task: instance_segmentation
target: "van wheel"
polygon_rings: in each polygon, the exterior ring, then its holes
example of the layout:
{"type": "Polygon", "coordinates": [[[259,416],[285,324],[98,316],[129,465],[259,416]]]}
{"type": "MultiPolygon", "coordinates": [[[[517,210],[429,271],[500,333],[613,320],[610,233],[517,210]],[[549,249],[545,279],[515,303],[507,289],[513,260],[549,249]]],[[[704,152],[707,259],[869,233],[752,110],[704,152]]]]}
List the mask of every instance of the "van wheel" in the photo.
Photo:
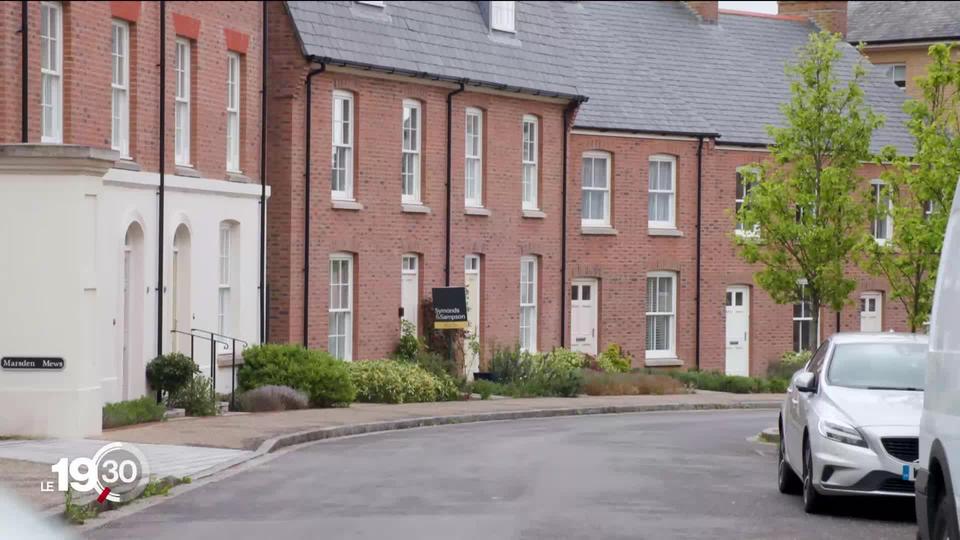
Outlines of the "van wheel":
{"type": "Polygon", "coordinates": [[[942,499],[936,511],[932,529],[933,531],[932,540],[960,540],[960,534],[956,517],[956,511],[953,507],[952,499],[947,493],[942,499]]]}
{"type": "Polygon", "coordinates": [[[792,469],[785,457],[785,451],[783,438],[783,434],[781,433],[778,452],[778,487],[780,493],[793,495],[800,494],[802,486],[801,480],[792,469]]]}
{"type": "Polygon", "coordinates": [[[805,513],[818,514],[822,509],[825,497],[817,492],[814,486],[813,479],[814,471],[812,453],[809,443],[804,444],[803,455],[804,460],[803,475],[803,500],[805,513]]]}

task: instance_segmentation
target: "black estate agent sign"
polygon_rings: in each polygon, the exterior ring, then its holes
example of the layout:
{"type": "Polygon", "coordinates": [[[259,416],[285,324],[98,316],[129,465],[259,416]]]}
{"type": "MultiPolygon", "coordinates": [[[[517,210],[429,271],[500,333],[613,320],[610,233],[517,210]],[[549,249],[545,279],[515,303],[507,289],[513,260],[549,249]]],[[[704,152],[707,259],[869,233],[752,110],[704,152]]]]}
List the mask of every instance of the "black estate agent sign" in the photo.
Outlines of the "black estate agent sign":
{"type": "Polygon", "coordinates": [[[435,323],[434,325],[436,329],[465,329],[467,326],[466,296],[464,287],[433,288],[433,306],[435,314],[435,323]]]}
{"type": "Polygon", "coordinates": [[[63,370],[65,363],[64,358],[44,357],[3,357],[0,361],[0,368],[7,369],[40,370],[63,370]]]}

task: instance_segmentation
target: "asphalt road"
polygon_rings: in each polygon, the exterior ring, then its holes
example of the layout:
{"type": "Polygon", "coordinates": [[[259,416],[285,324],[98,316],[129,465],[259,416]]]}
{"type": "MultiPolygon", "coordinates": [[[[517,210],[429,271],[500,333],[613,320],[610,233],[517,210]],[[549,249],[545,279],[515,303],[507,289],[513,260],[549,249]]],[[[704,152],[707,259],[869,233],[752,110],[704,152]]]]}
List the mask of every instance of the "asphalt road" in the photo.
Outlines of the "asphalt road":
{"type": "Polygon", "coordinates": [[[544,419],[438,427],[328,441],[306,447],[251,470],[199,488],[90,532],[89,537],[100,539],[326,539],[561,539],[774,538],[913,539],[916,531],[911,500],[837,499],[830,516],[808,516],[803,512],[800,498],[778,494],[775,481],[776,447],[745,440],[776,421],[774,411],[727,411],[723,412],[654,413],[544,419]]]}

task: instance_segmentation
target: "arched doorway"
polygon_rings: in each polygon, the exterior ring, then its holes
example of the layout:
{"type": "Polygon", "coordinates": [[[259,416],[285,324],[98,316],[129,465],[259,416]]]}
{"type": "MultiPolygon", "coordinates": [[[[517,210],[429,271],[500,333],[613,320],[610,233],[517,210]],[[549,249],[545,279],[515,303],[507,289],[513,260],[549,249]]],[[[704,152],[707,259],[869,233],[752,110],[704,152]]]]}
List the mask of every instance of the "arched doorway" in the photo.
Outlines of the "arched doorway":
{"type": "Polygon", "coordinates": [[[145,385],[142,381],[144,372],[143,355],[143,344],[144,272],[144,231],[138,222],[131,223],[126,232],[123,250],[122,281],[122,351],[119,369],[120,389],[120,399],[126,400],[145,391],[145,385]]]}
{"type": "MultiPolygon", "coordinates": [[[[191,238],[189,229],[186,224],[181,224],[176,230],[173,241],[171,279],[172,288],[170,313],[172,318],[170,329],[188,332],[192,326],[191,287],[191,238]]],[[[171,351],[189,354],[190,341],[189,337],[182,334],[171,332],[171,351]]]]}

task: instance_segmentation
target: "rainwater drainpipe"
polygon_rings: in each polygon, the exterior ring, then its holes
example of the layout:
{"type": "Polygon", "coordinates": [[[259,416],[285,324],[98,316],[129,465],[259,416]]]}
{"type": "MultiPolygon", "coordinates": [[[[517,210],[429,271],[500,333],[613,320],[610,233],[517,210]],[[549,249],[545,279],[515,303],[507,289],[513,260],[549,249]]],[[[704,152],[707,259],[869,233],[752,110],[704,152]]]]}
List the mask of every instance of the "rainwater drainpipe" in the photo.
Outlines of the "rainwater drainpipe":
{"type": "Polygon", "coordinates": [[[446,98],[447,110],[446,126],[447,130],[446,153],[446,171],[447,175],[446,190],[446,205],[445,238],[446,242],[445,257],[445,286],[449,287],[451,280],[451,233],[452,205],[452,102],[455,95],[464,91],[465,86],[464,81],[459,81],[459,88],[448,93],[446,98]]]}
{"type": "Polygon", "coordinates": [[[698,136],[697,163],[697,199],[696,252],[696,304],[695,367],[699,371],[701,363],[701,262],[702,252],[701,248],[702,240],[702,168],[704,136],[698,136]]]}
{"type": "Polygon", "coordinates": [[[311,183],[310,179],[311,161],[311,127],[312,105],[312,78],[326,71],[326,63],[321,62],[319,68],[312,69],[307,75],[305,81],[306,90],[305,117],[305,159],[304,182],[305,187],[304,212],[304,247],[303,270],[303,326],[302,330],[304,347],[308,347],[308,319],[309,315],[308,302],[309,294],[310,216],[311,200],[310,189],[311,183]]]}
{"type": "Polygon", "coordinates": [[[166,31],[165,0],[160,0],[160,69],[159,124],[159,177],[158,200],[158,252],[157,275],[157,356],[163,355],[163,279],[164,257],[164,213],[165,191],[165,112],[166,42],[165,35],[166,31]]]}
{"type": "Polygon", "coordinates": [[[28,51],[29,47],[28,32],[28,0],[21,0],[21,54],[22,58],[21,63],[21,143],[28,143],[28,138],[28,51]]]}
{"type": "Polygon", "coordinates": [[[260,317],[259,340],[263,344],[266,340],[266,323],[267,315],[265,307],[266,303],[265,275],[266,269],[266,162],[266,126],[267,92],[266,86],[267,76],[267,33],[268,29],[267,18],[267,4],[265,0],[262,4],[262,39],[261,53],[262,57],[261,72],[260,151],[260,178],[261,182],[260,205],[260,242],[259,275],[259,309],[260,317]]]}
{"type": "Polygon", "coordinates": [[[567,265],[567,205],[568,153],[568,132],[571,122],[571,115],[582,102],[582,98],[573,101],[564,109],[563,116],[562,135],[561,144],[562,166],[561,189],[561,263],[560,280],[561,284],[560,305],[560,348],[565,347],[566,329],[566,307],[567,289],[566,285],[567,265]]]}

